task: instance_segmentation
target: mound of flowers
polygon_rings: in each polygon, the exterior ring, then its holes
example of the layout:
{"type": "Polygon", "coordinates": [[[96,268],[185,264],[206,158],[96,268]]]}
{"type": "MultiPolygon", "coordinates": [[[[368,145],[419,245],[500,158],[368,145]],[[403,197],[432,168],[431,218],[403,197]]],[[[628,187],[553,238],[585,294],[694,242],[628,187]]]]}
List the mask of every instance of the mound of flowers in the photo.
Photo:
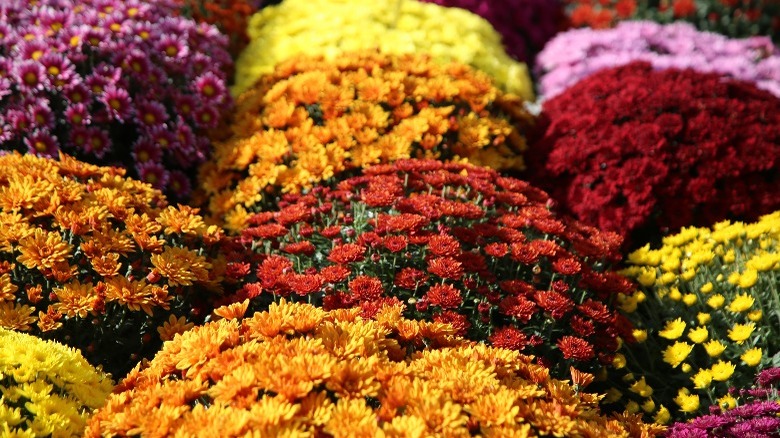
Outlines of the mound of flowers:
{"type": "Polygon", "coordinates": [[[216,221],[225,223],[230,230],[244,229],[250,212],[274,205],[276,193],[306,189],[341,172],[401,158],[420,157],[443,159],[467,159],[473,163],[505,170],[523,168],[523,160],[520,154],[526,147],[524,135],[533,123],[533,118],[524,108],[520,99],[497,89],[485,74],[458,63],[442,65],[423,55],[384,55],[371,51],[346,54],[331,62],[321,57],[301,56],[285,62],[239,98],[231,127],[231,136],[225,141],[216,143],[213,159],[201,168],[200,182],[210,200],[210,210],[216,221]]]}
{"type": "Polygon", "coordinates": [[[546,190],[578,219],[592,226],[622,234],[628,242],[647,241],[659,233],[674,232],[684,226],[708,226],[725,219],[751,220],[780,208],[780,107],[780,99],[748,83],[690,70],[671,69],[655,71],[649,63],[636,62],[595,73],[544,104],[542,118],[548,122],[543,138],[526,153],[531,181],[546,190]]]}
{"type": "Polygon", "coordinates": [[[332,188],[316,187],[305,195],[285,195],[278,211],[258,213],[237,240],[235,254],[228,252],[226,277],[240,288],[231,301],[251,300],[251,309],[261,310],[280,297],[312,303],[328,309],[359,307],[367,317],[387,302],[408,304],[405,317],[453,324],[461,336],[536,356],[538,362],[551,367],[555,377],[568,375],[570,365],[589,373],[612,363],[621,342],[631,342],[631,326],[611,305],[620,293],[629,294],[634,288],[629,280],[608,270],[609,263],[619,260],[620,239],[614,234],[601,232],[550,212],[548,195],[519,180],[503,177],[493,170],[469,165],[428,160],[401,160],[392,165],[376,165],[332,188]],[[249,259],[245,254],[252,249],[256,254],[249,259]]]}
{"type": "Polygon", "coordinates": [[[674,423],[665,435],[670,438],[708,437],[713,436],[728,438],[755,437],[771,437],[776,436],[780,430],[780,399],[777,394],[780,389],[780,368],[774,367],[761,371],[756,378],[756,385],[750,388],[731,388],[729,398],[722,406],[712,409],[710,414],[698,417],[689,422],[674,423]]]}
{"type": "Polygon", "coordinates": [[[744,39],[730,39],[720,34],[699,31],[689,23],[679,22],[666,25],[645,21],[620,22],[613,30],[576,29],[559,34],[547,44],[536,60],[535,68],[540,78],[539,93],[546,98],[554,97],[582,79],[602,69],[623,65],[639,60],[651,63],[655,69],[676,68],[689,68],[703,72],[715,72],[725,76],[752,82],[780,97],[780,51],[768,37],[755,37],[744,39]]]}
{"type": "Polygon", "coordinates": [[[597,2],[586,0],[565,0],[572,25],[576,27],[610,28],[621,20],[649,20],[661,23],[669,23],[677,21],[685,21],[691,23],[701,30],[719,33],[733,37],[744,37],[758,35],[766,35],[774,38],[776,42],[780,41],[780,4],[775,0],[754,0],[748,1],[718,0],[662,0],[639,1],[635,0],[601,0],[597,2]]]}
{"type": "Polygon", "coordinates": [[[30,335],[23,334],[0,328],[0,415],[3,436],[23,437],[46,436],[71,437],[82,436],[88,419],[93,412],[104,405],[114,385],[109,377],[89,364],[77,350],[69,348],[55,342],[42,340],[30,335]]]}
{"type": "Polygon", "coordinates": [[[229,108],[232,101],[226,87],[224,68],[230,65],[226,39],[216,28],[181,18],[172,18],[173,1],[43,0],[37,2],[17,1],[6,4],[0,13],[0,148],[55,157],[60,149],[85,161],[124,166],[134,176],[180,199],[187,198],[191,184],[189,172],[206,158],[210,145],[204,134],[218,123],[222,112],[229,108]]]}
{"type": "Polygon", "coordinates": [[[422,0],[448,7],[456,7],[466,9],[486,19],[501,35],[504,46],[510,55],[523,62],[532,62],[534,57],[556,33],[566,26],[566,19],[563,9],[563,2],[556,0],[422,0]]]}
{"type": "MultiPolygon", "coordinates": [[[[660,428],[642,423],[637,416],[623,415],[608,420],[598,412],[598,396],[580,391],[594,376],[574,371],[572,379],[577,386],[550,378],[547,370],[515,352],[471,343],[452,336],[452,328],[443,324],[419,322],[403,318],[401,306],[382,308],[371,321],[360,318],[356,310],[327,312],[310,305],[282,303],[244,320],[225,319],[197,327],[167,343],[146,369],[135,369],[120,385],[105,407],[90,420],[86,437],[139,433],[238,436],[251,432],[271,436],[302,434],[322,436],[500,436],[521,433],[525,436],[653,436],[660,428]]],[[[234,309],[233,316],[240,316],[240,309],[234,309]]]]}
{"type": "Polygon", "coordinates": [[[207,304],[219,284],[221,261],[210,256],[222,234],[215,226],[207,227],[191,207],[167,207],[163,195],[149,185],[123,177],[123,169],[92,166],[63,155],[59,161],[14,153],[0,156],[0,311],[0,327],[28,332],[78,348],[93,364],[100,364],[116,377],[122,376],[141,358],[153,355],[163,341],[203,320],[210,311],[207,304]]]}
{"type": "Polygon", "coordinates": [[[470,65],[489,74],[501,88],[529,100],[533,100],[533,87],[525,64],[512,60],[503,47],[500,34],[484,19],[464,9],[445,7],[416,0],[390,1],[360,0],[347,1],[335,0],[285,0],[280,5],[266,7],[251,17],[248,32],[251,41],[236,63],[236,83],[232,90],[235,96],[248,89],[265,74],[272,73],[277,64],[299,54],[323,55],[330,59],[337,59],[346,51],[378,49],[383,53],[394,54],[423,53],[428,54],[438,61],[450,62],[454,61],[470,65]]]}
{"type": "Polygon", "coordinates": [[[622,272],[642,284],[641,291],[623,299],[622,309],[630,313],[630,319],[636,328],[635,337],[641,342],[624,351],[626,368],[614,371],[615,381],[624,382],[622,404],[633,401],[635,407],[666,407],[674,418],[688,418],[706,412],[709,406],[721,403],[733,404],[730,387],[748,388],[757,370],[777,363],[780,347],[780,324],[778,290],[780,283],[780,211],[749,224],[722,222],[711,228],[686,228],[678,234],[665,238],[661,248],[653,250],[645,247],[631,254],[628,259],[630,266],[622,272]]]}

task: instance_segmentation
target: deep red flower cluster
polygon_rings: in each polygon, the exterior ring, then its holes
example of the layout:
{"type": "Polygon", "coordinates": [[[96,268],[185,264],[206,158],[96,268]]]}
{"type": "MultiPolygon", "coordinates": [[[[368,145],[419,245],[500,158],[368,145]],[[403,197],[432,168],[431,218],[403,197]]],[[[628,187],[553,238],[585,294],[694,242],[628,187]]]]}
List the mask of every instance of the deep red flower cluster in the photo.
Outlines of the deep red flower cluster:
{"type": "Polygon", "coordinates": [[[622,234],[628,242],[693,225],[707,226],[724,219],[751,220],[780,208],[780,99],[747,83],[689,70],[654,71],[649,63],[638,62],[596,73],[545,104],[543,110],[547,123],[543,137],[531,150],[529,180],[545,189],[570,212],[587,224],[622,234]]]}
{"type": "Polygon", "coordinates": [[[525,182],[505,177],[490,169],[463,164],[420,160],[403,160],[392,165],[377,165],[332,187],[317,186],[307,194],[285,195],[277,212],[262,212],[250,219],[252,224],[233,243],[236,247],[226,274],[239,288],[230,301],[252,300],[250,309],[260,310],[279,297],[322,305],[327,309],[361,307],[364,316],[371,316],[386,302],[406,303],[406,317],[450,323],[471,338],[534,355],[559,376],[567,377],[570,365],[593,372],[599,365],[611,363],[620,341],[633,341],[629,322],[614,310],[613,299],[620,293],[630,294],[634,290],[630,281],[605,267],[619,260],[620,238],[615,234],[602,232],[550,211],[548,195],[525,182]],[[245,247],[255,249],[247,260],[245,247]]]}

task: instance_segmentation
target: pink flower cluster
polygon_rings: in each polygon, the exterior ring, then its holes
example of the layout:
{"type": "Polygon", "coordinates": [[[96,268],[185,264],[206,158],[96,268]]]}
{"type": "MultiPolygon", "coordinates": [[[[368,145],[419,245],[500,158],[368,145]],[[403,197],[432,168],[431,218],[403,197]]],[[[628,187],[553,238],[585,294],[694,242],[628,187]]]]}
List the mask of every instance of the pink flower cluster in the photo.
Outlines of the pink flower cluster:
{"type": "Polygon", "coordinates": [[[218,125],[222,113],[232,105],[224,72],[231,62],[227,50],[227,38],[214,27],[171,16],[175,3],[169,0],[142,1],[138,0],[9,0],[0,3],[0,149],[54,156],[61,149],[83,160],[126,167],[136,176],[180,199],[190,192],[190,177],[186,172],[205,160],[210,145],[203,132],[218,125]]]}
{"type": "Polygon", "coordinates": [[[645,61],[651,63],[655,69],[680,68],[689,68],[702,72],[711,72],[755,83],[759,87],[780,96],[780,51],[768,37],[754,37],[742,39],[734,39],[715,33],[699,31],[690,23],[680,22],[666,25],[647,21],[620,22],[614,29],[593,30],[588,28],[572,30],[558,35],[547,44],[536,60],[536,70],[540,80],[540,94],[547,98],[551,98],[583,79],[602,69],[620,66],[635,61],[645,61]]]}

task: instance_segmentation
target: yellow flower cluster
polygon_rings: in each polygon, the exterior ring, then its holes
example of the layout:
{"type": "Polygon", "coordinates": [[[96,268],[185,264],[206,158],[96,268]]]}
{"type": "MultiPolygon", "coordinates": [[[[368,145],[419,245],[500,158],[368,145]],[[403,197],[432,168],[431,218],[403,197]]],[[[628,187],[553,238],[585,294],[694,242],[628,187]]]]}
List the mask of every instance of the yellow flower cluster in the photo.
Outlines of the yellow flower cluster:
{"type": "Polygon", "coordinates": [[[334,61],[302,56],[278,65],[276,70],[239,98],[229,139],[216,143],[213,158],[201,168],[200,177],[202,187],[211,200],[209,207],[215,221],[224,222],[229,230],[239,230],[245,227],[247,216],[275,189],[287,192],[308,188],[343,171],[409,157],[466,160],[474,164],[505,170],[523,168],[522,152],[526,147],[524,135],[535,121],[518,99],[496,89],[486,75],[461,64],[440,65],[421,55],[385,55],[370,51],[345,54],[334,61]]]}
{"type": "Polygon", "coordinates": [[[376,49],[389,54],[426,53],[443,62],[454,61],[472,66],[489,74],[503,90],[533,101],[533,88],[526,65],[513,60],[504,50],[500,35],[486,20],[464,9],[444,7],[415,0],[286,0],[279,5],[266,7],[251,17],[248,28],[250,43],[237,60],[235,85],[232,91],[236,96],[251,87],[261,76],[272,72],[278,63],[298,54],[323,55],[330,59],[336,59],[346,51],[376,49]]]}
{"type": "Polygon", "coordinates": [[[37,437],[41,436],[76,437],[83,433],[87,420],[95,410],[104,405],[114,385],[110,378],[90,365],[78,351],[51,341],[44,341],[32,336],[0,328],[0,397],[0,437],[37,437]]]}
{"type": "MultiPolygon", "coordinates": [[[[710,404],[728,402],[728,387],[749,387],[755,372],[772,362],[771,354],[780,348],[780,319],[777,312],[780,307],[780,212],[775,212],[751,224],[722,222],[711,228],[687,228],[675,235],[665,238],[661,249],[651,250],[648,245],[629,255],[630,266],[622,272],[633,278],[643,287],[631,297],[622,297],[622,309],[629,312],[640,344],[627,350],[624,383],[629,385],[641,376],[649,382],[645,398],[631,402],[636,409],[640,403],[667,407],[677,417],[705,412],[710,404]],[[653,357],[663,357],[663,365],[650,370],[644,368],[653,357]]],[[[636,399],[637,391],[629,390],[625,400],[636,399]]]]}
{"type": "MultiPolygon", "coordinates": [[[[498,349],[456,338],[452,326],[404,319],[401,306],[383,308],[373,320],[363,320],[356,309],[327,312],[307,304],[290,304],[283,301],[248,319],[224,319],[198,327],[168,342],[145,369],[136,369],[121,383],[104,408],[91,419],[85,436],[124,436],[130,433],[145,436],[243,436],[250,432],[258,436],[377,436],[400,437],[446,436],[577,436],[620,437],[657,435],[663,428],[638,421],[638,416],[622,415],[610,419],[599,414],[597,395],[582,392],[567,382],[550,379],[548,369],[530,363],[530,359],[510,350],[498,349]]],[[[573,371],[574,384],[586,386],[594,376],[573,371]]]]}
{"type": "Polygon", "coordinates": [[[9,154],[0,157],[0,327],[36,333],[81,349],[93,363],[101,363],[112,373],[129,370],[130,353],[153,354],[154,339],[144,339],[147,334],[155,337],[157,347],[183,325],[170,326],[160,340],[156,330],[173,314],[190,316],[191,306],[188,295],[196,293],[186,286],[199,285],[199,290],[218,287],[222,262],[208,256],[209,248],[221,238],[221,230],[206,225],[191,207],[167,207],[163,195],[149,185],[123,177],[124,170],[92,166],[63,155],[59,160],[40,158],[30,155],[9,154]],[[107,363],[112,360],[119,369],[107,363]]]}

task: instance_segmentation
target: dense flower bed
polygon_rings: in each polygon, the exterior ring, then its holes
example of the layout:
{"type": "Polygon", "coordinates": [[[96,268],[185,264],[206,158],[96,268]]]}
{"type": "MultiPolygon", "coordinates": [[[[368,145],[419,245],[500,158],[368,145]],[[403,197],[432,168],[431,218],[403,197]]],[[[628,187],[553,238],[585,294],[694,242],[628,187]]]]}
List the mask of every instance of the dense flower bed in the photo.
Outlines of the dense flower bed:
{"type": "Polygon", "coordinates": [[[403,158],[418,157],[445,159],[467,159],[473,163],[501,169],[523,169],[522,152],[526,147],[524,136],[534,121],[516,96],[504,94],[493,85],[487,75],[460,64],[441,65],[422,55],[383,55],[372,51],[346,54],[333,61],[303,56],[283,63],[239,99],[229,138],[223,142],[217,142],[213,159],[202,168],[200,180],[205,192],[210,198],[210,211],[216,222],[225,222],[228,229],[239,230],[245,227],[249,213],[274,204],[277,192],[297,192],[348,170],[403,158]]]}
{"type": "Polygon", "coordinates": [[[635,242],[690,225],[708,226],[723,219],[751,220],[780,208],[780,108],[780,99],[748,83],[688,70],[671,69],[655,72],[650,64],[638,62],[595,73],[544,104],[542,117],[550,120],[544,138],[529,149],[528,157],[531,181],[550,191],[551,196],[585,223],[618,233],[635,242]]]}
{"type": "Polygon", "coordinates": [[[93,412],[104,405],[114,385],[109,377],[89,364],[79,352],[54,342],[0,328],[0,415],[0,435],[11,437],[27,437],[44,436],[73,437],[82,436],[87,420],[93,412]]]}
{"type": "Polygon", "coordinates": [[[780,430],[780,399],[777,394],[780,389],[780,368],[774,367],[761,371],[756,377],[756,386],[750,388],[744,387],[731,388],[729,399],[720,407],[714,408],[710,414],[698,417],[689,422],[673,424],[666,434],[667,438],[706,438],[714,436],[725,438],[760,437],[776,437],[780,430]]]}
{"type": "Polygon", "coordinates": [[[423,53],[431,55],[438,61],[455,61],[470,65],[490,75],[502,89],[519,95],[526,99],[533,99],[533,88],[526,66],[512,59],[503,48],[500,35],[484,19],[463,9],[443,7],[414,0],[388,1],[362,0],[345,1],[335,0],[285,0],[279,5],[267,7],[251,17],[248,31],[251,42],[236,62],[236,84],[232,90],[236,96],[248,89],[262,76],[272,72],[276,64],[298,54],[323,55],[330,59],[338,59],[343,52],[378,48],[381,52],[394,54],[423,53]]]}
{"type": "Polygon", "coordinates": [[[174,3],[170,1],[42,0],[35,2],[21,1],[5,2],[0,12],[0,148],[56,157],[59,149],[86,161],[124,166],[134,176],[182,200],[188,195],[191,183],[187,172],[205,159],[210,147],[204,133],[218,123],[222,112],[229,108],[231,100],[226,88],[224,68],[231,62],[226,49],[227,40],[215,28],[188,20],[170,17],[174,3]]]}
{"type": "Polygon", "coordinates": [[[775,0],[648,0],[601,0],[597,3],[591,0],[566,0],[572,24],[577,27],[586,26],[596,28],[608,28],[622,20],[650,20],[661,23],[669,23],[675,21],[685,21],[693,23],[699,30],[716,32],[733,37],[741,37],[759,35],[773,36],[776,42],[780,41],[780,4],[775,0]]]}
{"type": "Polygon", "coordinates": [[[545,98],[551,98],[583,79],[602,69],[626,64],[639,60],[651,63],[655,69],[674,68],[690,68],[703,72],[714,72],[727,76],[756,83],[758,87],[780,96],[780,51],[768,37],[756,37],[744,39],[730,39],[719,34],[699,31],[691,24],[680,22],[666,25],[645,21],[620,22],[616,28],[607,30],[577,29],[560,34],[553,39],[537,57],[535,67],[539,80],[539,93],[545,98]]]}
{"type": "Polygon", "coordinates": [[[167,207],[163,195],[148,185],[123,177],[123,169],[92,166],[62,155],[59,161],[27,155],[9,154],[0,157],[0,321],[0,327],[29,332],[79,348],[92,363],[101,364],[117,377],[121,377],[142,357],[150,357],[163,341],[203,320],[210,310],[206,307],[209,290],[218,287],[222,263],[210,255],[222,232],[215,227],[207,227],[191,207],[167,207]]]}
{"type": "Polygon", "coordinates": [[[471,343],[452,337],[452,328],[442,324],[418,322],[402,318],[400,305],[380,310],[375,321],[361,319],[356,310],[326,312],[309,305],[282,303],[244,320],[221,320],[192,330],[171,341],[144,370],[136,370],[123,381],[102,410],[91,419],[86,437],[131,434],[242,436],[250,432],[271,436],[309,435],[326,436],[503,436],[520,433],[524,436],[655,436],[659,428],[641,423],[636,416],[621,415],[609,420],[598,412],[598,396],[580,391],[594,376],[575,372],[572,377],[576,386],[549,378],[547,369],[529,363],[528,358],[518,353],[471,343]]]}
{"type": "Polygon", "coordinates": [[[623,309],[632,313],[630,317],[638,332],[634,334],[641,342],[625,352],[625,369],[615,372],[617,381],[623,381],[630,389],[622,388],[626,396],[623,403],[633,399],[638,404],[648,403],[667,407],[675,419],[707,412],[709,405],[720,403],[734,404],[729,388],[747,388],[755,375],[755,370],[776,364],[780,343],[780,298],[780,211],[751,224],[723,222],[712,228],[687,228],[678,234],[665,238],[662,248],[652,250],[645,247],[631,254],[627,261],[632,265],[622,272],[637,280],[642,286],[641,292],[624,299],[623,309]],[[630,373],[634,378],[621,379],[623,373],[630,373]]]}
{"type": "Polygon", "coordinates": [[[252,309],[263,309],[278,297],[308,301],[329,309],[359,307],[368,317],[386,302],[408,303],[406,317],[452,323],[460,335],[533,355],[562,379],[573,365],[582,371],[595,371],[602,365],[610,365],[621,342],[631,342],[631,327],[611,304],[619,293],[628,294],[633,290],[630,281],[606,269],[609,263],[619,259],[620,238],[610,233],[602,233],[549,211],[547,195],[519,180],[503,177],[489,169],[440,161],[402,160],[395,164],[368,168],[362,175],[339,182],[334,188],[317,187],[308,194],[284,196],[279,212],[262,212],[251,219],[252,225],[241,234],[237,254],[227,256],[232,262],[254,248],[256,258],[229,264],[226,274],[243,286],[233,301],[252,299],[252,309]]]}
{"type": "Polygon", "coordinates": [[[501,34],[504,46],[510,55],[523,62],[533,62],[534,57],[554,35],[566,26],[566,21],[562,2],[558,0],[422,0],[448,7],[456,7],[466,9],[486,19],[501,34]]]}

